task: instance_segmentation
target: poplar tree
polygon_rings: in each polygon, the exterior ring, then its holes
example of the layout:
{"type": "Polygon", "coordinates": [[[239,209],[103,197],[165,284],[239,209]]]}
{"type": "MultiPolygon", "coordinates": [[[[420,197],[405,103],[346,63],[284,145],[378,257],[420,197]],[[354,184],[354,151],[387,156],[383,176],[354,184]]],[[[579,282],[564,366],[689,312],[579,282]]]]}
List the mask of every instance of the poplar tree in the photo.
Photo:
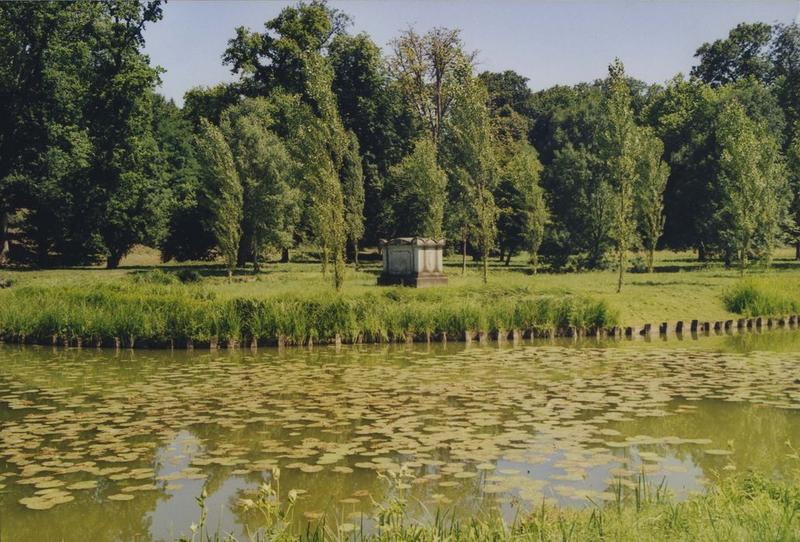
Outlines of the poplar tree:
{"type": "Polygon", "coordinates": [[[670,169],[663,159],[664,145],[651,129],[643,127],[640,131],[639,146],[639,158],[637,166],[638,177],[639,181],[636,194],[639,220],[642,239],[647,251],[647,265],[649,274],[653,272],[654,264],[654,255],[658,241],[663,232],[665,222],[664,209],[664,194],[670,169]]]}
{"type": "Polygon", "coordinates": [[[510,145],[504,152],[509,156],[501,168],[499,185],[496,193],[499,211],[498,227],[501,250],[506,250],[506,266],[515,250],[524,249],[529,252],[532,269],[535,274],[538,269],[538,252],[544,238],[545,229],[549,216],[543,190],[539,184],[539,179],[542,169],[535,149],[527,143],[520,142],[510,145]]]}
{"type": "Polygon", "coordinates": [[[617,292],[621,292],[627,261],[628,252],[635,242],[636,230],[635,199],[638,135],[638,130],[634,122],[630,93],[623,65],[618,58],[609,67],[609,89],[605,104],[607,118],[601,145],[610,186],[613,192],[613,224],[610,233],[615,245],[615,252],[618,268],[617,292]]]}
{"type": "Polygon", "coordinates": [[[488,282],[488,257],[496,242],[498,210],[493,195],[496,188],[498,178],[494,147],[495,145],[487,102],[488,98],[487,90],[481,81],[472,75],[472,66],[467,62],[462,62],[460,69],[459,79],[462,83],[455,98],[446,126],[443,145],[446,150],[446,162],[452,181],[464,191],[469,207],[469,215],[474,221],[473,231],[481,251],[484,282],[488,282]]]}
{"type": "Polygon", "coordinates": [[[237,258],[241,233],[243,198],[243,191],[230,149],[221,131],[203,118],[200,122],[200,130],[196,140],[198,162],[201,164],[200,174],[208,206],[211,210],[212,222],[210,226],[216,239],[218,249],[225,263],[230,281],[237,264],[237,258]]]}
{"type": "Polygon", "coordinates": [[[717,138],[721,147],[720,166],[720,184],[722,192],[722,206],[718,213],[718,222],[721,228],[720,235],[727,249],[735,254],[738,261],[740,274],[744,274],[751,255],[759,256],[768,261],[779,239],[786,218],[789,202],[786,172],[777,142],[764,126],[749,119],[742,105],[734,100],[725,105],[718,121],[717,138]]]}
{"type": "Polygon", "coordinates": [[[787,225],[787,230],[794,243],[795,249],[795,259],[800,261],[800,136],[800,124],[795,127],[795,132],[789,143],[786,153],[786,163],[791,195],[789,210],[790,221],[787,225]]]}
{"type": "Polygon", "coordinates": [[[303,56],[305,68],[305,88],[303,94],[313,113],[309,123],[304,129],[306,135],[303,152],[305,156],[303,163],[306,169],[308,186],[314,218],[315,235],[322,250],[324,272],[329,258],[333,259],[333,274],[335,290],[340,291],[344,280],[345,266],[345,250],[347,239],[346,205],[342,182],[347,151],[348,138],[339,116],[336,100],[332,90],[332,71],[324,58],[318,53],[312,53],[303,56]]]}
{"type": "Polygon", "coordinates": [[[364,175],[361,158],[359,152],[359,144],[355,132],[347,131],[347,142],[341,170],[341,176],[343,196],[345,207],[345,219],[347,235],[354,257],[354,266],[358,268],[358,261],[359,243],[364,235],[364,214],[365,200],[364,175]]]}

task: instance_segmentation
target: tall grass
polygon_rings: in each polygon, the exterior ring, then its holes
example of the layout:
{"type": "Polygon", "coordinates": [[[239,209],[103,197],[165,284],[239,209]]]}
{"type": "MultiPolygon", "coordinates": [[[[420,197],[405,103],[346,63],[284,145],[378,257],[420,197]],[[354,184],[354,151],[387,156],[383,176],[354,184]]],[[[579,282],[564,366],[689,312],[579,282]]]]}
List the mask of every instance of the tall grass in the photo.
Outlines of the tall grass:
{"type": "Polygon", "coordinates": [[[117,283],[95,284],[88,288],[78,285],[21,286],[0,292],[0,337],[6,341],[43,343],[142,346],[162,346],[213,343],[236,344],[304,344],[308,342],[362,342],[398,341],[446,334],[449,339],[459,339],[466,333],[504,333],[515,329],[541,333],[575,328],[588,330],[616,325],[618,317],[605,302],[577,296],[535,296],[520,293],[497,296],[438,292],[410,292],[399,288],[382,291],[339,295],[332,293],[310,295],[296,294],[256,298],[221,297],[202,287],[165,280],[145,280],[137,279],[117,283]]]}
{"type": "Polygon", "coordinates": [[[758,316],[773,316],[800,313],[800,291],[795,284],[767,278],[747,279],[741,281],[723,293],[723,300],[727,310],[749,317],[758,316]]]}
{"type": "MultiPolygon", "coordinates": [[[[513,522],[507,522],[497,513],[483,514],[464,520],[447,511],[435,511],[427,521],[417,522],[407,516],[407,497],[397,496],[388,504],[378,504],[373,530],[366,532],[356,523],[354,531],[344,531],[333,522],[299,527],[292,521],[294,501],[283,503],[278,500],[278,493],[267,484],[262,485],[257,498],[248,506],[259,511],[264,524],[249,532],[248,541],[308,541],[435,542],[454,541],[477,542],[487,541],[576,542],[615,541],[619,542],[728,541],[800,541],[800,488],[790,481],[771,480],[752,473],[718,482],[702,495],[695,495],[684,501],[677,501],[661,486],[654,487],[642,482],[632,493],[617,492],[614,500],[605,504],[591,502],[589,507],[575,509],[540,504],[527,514],[518,516],[513,522]]],[[[236,541],[234,537],[205,529],[204,500],[197,500],[201,505],[201,520],[190,536],[181,538],[181,542],[216,541],[236,541]]]]}

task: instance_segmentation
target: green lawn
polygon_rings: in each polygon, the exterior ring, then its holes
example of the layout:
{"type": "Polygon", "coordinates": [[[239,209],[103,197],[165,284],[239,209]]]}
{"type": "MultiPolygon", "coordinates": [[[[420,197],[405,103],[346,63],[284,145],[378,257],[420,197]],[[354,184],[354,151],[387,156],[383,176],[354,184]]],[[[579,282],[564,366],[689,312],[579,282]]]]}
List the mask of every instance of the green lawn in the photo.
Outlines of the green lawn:
{"type": "MultiPolygon", "coordinates": [[[[461,274],[461,259],[457,256],[447,258],[445,266],[450,281],[447,287],[424,291],[406,290],[401,294],[405,297],[423,296],[433,302],[438,299],[466,299],[487,302],[496,299],[534,295],[581,295],[606,301],[618,311],[623,324],[636,325],[683,319],[719,320],[736,317],[724,308],[722,293],[740,280],[738,271],[726,268],[719,262],[701,263],[690,253],[659,252],[655,273],[628,273],[622,293],[616,294],[616,273],[611,271],[529,274],[524,255],[513,258],[509,267],[492,260],[488,286],[482,284],[479,263],[469,260],[466,276],[461,274]]],[[[129,276],[156,267],[171,271],[185,266],[197,270],[203,277],[201,284],[221,297],[246,297],[261,298],[288,295],[328,295],[332,289],[330,278],[322,278],[320,264],[303,254],[297,256],[299,262],[287,264],[267,263],[256,276],[250,271],[241,271],[229,285],[221,266],[202,263],[161,265],[154,250],[139,249],[124,260],[120,269],[111,271],[99,268],[17,271],[0,271],[0,276],[12,279],[15,285],[58,286],[71,285],[88,287],[101,283],[118,282],[129,276]]],[[[780,250],[770,269],[754,268],[747,275],[768,280],[780,289],[800,290],[800,263],[793,259],[793,249],[780,250]]],[[[360,271],[349,268],[342,294],[385,293],[388,289],[376,286],[376,277],[380,270],[380,261],[364,261],[360,271]]]]}

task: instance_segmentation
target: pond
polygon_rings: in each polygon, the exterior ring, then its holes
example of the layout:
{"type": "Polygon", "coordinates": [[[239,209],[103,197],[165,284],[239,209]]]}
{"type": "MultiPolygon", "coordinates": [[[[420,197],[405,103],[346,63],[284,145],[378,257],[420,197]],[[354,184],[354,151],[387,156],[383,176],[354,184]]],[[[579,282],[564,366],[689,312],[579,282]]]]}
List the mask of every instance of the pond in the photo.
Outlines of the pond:
{"type": "Polygon", "coordinates": [[[200,515],[196,499],[205,488],[210,524],[242,537],[257,519],[245,504],[262,482],[278,487],[282,498],[297,494],[293,517],[298,524],[323,522],[332,529],[351,524],[370,526],[376,509],[399,493],[407,497],[412,518],[428,520],[438,507],[465,516],[499,511],[509,519],[544,502],[587,507],[635,487],[642,476],[681,497],[730,472],[753,469],[778,478],[798,466],[788,442],[800,445],[800,334],[785,330],[758,335],[644,342],[504,345],[409,345],[218,352],[106,351],[0,346],[0,538],[7,540],[167,540],[186,533],[200,515]]]}

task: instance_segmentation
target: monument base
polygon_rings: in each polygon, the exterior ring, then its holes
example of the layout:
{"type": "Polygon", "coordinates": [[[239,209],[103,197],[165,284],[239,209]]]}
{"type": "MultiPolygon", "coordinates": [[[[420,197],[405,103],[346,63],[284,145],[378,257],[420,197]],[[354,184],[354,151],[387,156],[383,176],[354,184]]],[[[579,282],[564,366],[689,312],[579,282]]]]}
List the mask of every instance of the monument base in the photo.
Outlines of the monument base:
{"type": "Polygon", "coordinates": [[[421,288],[433,286],[446,285],[448,282],[447,276],[443,274],[435,273],[411,274],[399,275],[393,275],[382,273],[378,278],[378,285],[397,285],[421,288]]]}

